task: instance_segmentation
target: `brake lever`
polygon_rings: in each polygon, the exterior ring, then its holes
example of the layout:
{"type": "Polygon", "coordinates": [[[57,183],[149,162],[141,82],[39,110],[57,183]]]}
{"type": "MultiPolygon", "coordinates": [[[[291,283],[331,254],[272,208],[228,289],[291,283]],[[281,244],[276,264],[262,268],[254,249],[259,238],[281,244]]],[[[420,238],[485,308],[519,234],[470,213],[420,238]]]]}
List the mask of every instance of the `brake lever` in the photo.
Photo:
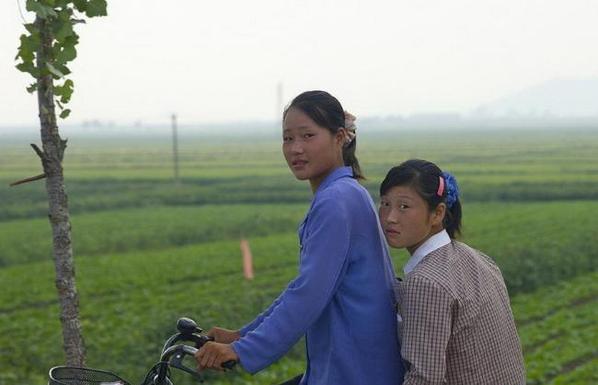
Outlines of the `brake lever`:
{"type": "MultiPolygon", "coordinates": [[[[188,345],[181,344],[176,346],[173,348],[174,352],[169,365],[176,368],[191,374],[202,383],[204,378],[196,371],[186,366],[182,363],[185,355],[195,356],[198,349],[188,345]]],[[[210,336],[202,336],[194,334],[193,339],[198,347],[199,348],[209,341],[213,341],[215,339],[210,336]]],[[[222,363],[222,368],[226,370],[233,370],[237,362],[233,360],[222,363]]]]}
{"type": "Polygon", "coordinates": [[[197,380],[200,382],[204,382],[203,376],[198,372],[184,365],[183,362],[185,355],[189,355],[194,356],[198,349],[188,345],[177,345],[177,351],[170,360],[169,365],[190,374],[197,380]]]}

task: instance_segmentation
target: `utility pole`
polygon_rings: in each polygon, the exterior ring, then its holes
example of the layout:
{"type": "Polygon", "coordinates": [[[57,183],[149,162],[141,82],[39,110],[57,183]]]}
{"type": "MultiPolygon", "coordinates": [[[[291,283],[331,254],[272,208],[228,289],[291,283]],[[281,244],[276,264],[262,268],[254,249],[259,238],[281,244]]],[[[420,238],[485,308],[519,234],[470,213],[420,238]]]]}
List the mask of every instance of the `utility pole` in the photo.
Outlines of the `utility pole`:
{"type": "Polygon", "coordinates": [[[171,115],[172,127],[173,149],[174,176],[175,184],[180,184],[179,175],[179,167],[178,162],[179,164],[178,153],[178,145],[177,122],[177,117],[176,113],[171,115]]]}

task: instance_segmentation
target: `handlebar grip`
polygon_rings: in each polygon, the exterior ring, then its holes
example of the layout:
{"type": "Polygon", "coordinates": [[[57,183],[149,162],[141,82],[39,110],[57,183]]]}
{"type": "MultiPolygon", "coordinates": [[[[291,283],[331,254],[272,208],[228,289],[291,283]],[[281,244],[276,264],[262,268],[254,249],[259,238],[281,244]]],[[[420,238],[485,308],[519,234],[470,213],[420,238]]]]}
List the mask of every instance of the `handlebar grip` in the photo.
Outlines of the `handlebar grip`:
{"type": "Polygon", "coordinates": [[[221,366],[225,369],[229,370],[233,370],[237,363],[237,362],[233,360],[229,360],[231,361],[224,362],[221,366]]]}
{"type": "MultiPolygon", "coordinates": [[[[227,361],[222,364],[221,367],[228,370],[233,370],[237,363],[235,360],[229,360],[231,361],[227,361]]],[[[205,336],[207,341],[215,341],[215,337],[211,336],[205,336]]]]}
{"type": "Polygon", "coordinates": [[[198,350],[198,349],[195,348],[191,346],[187,345],[182,345],[182,350],[185,354],[189,355],[194,356],[198,350]]]}

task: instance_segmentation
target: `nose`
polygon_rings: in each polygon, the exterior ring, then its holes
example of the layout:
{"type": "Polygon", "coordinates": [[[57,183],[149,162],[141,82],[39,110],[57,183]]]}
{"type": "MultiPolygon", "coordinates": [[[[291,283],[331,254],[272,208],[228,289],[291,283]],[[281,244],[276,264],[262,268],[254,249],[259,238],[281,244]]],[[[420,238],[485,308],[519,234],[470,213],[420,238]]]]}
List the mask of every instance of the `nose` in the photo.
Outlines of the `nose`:
{"type": "Polygon", "coordinates": [[[297,140],[296,140],[292,142],[291,145],[290,149],[293,154],[299,154],[303,153],[304,150],[301,141],[297,140]]]}
{"type": "Polygon", "coordinates": [[[384,218],[387,223],[394,224],[398,223],[398,210],[392,208],[388,210],[387,213],[386,217],[384,218]]]}

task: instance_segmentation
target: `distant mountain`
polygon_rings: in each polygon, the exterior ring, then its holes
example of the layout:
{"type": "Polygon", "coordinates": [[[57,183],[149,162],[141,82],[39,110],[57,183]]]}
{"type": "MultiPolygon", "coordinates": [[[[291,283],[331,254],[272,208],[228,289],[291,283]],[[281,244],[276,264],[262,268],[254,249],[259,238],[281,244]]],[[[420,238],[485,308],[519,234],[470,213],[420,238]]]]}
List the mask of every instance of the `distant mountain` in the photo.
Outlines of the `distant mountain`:
{"type": "Polygon", "coordinates": [[[539,118],[562,117],[598,117],[598,78],[589,78],[587,79],[557,79],[545,82],[522,90],[489,103],[480,106],[474,110],[472,114],[477,117],[534,117],[539,118]]]}

